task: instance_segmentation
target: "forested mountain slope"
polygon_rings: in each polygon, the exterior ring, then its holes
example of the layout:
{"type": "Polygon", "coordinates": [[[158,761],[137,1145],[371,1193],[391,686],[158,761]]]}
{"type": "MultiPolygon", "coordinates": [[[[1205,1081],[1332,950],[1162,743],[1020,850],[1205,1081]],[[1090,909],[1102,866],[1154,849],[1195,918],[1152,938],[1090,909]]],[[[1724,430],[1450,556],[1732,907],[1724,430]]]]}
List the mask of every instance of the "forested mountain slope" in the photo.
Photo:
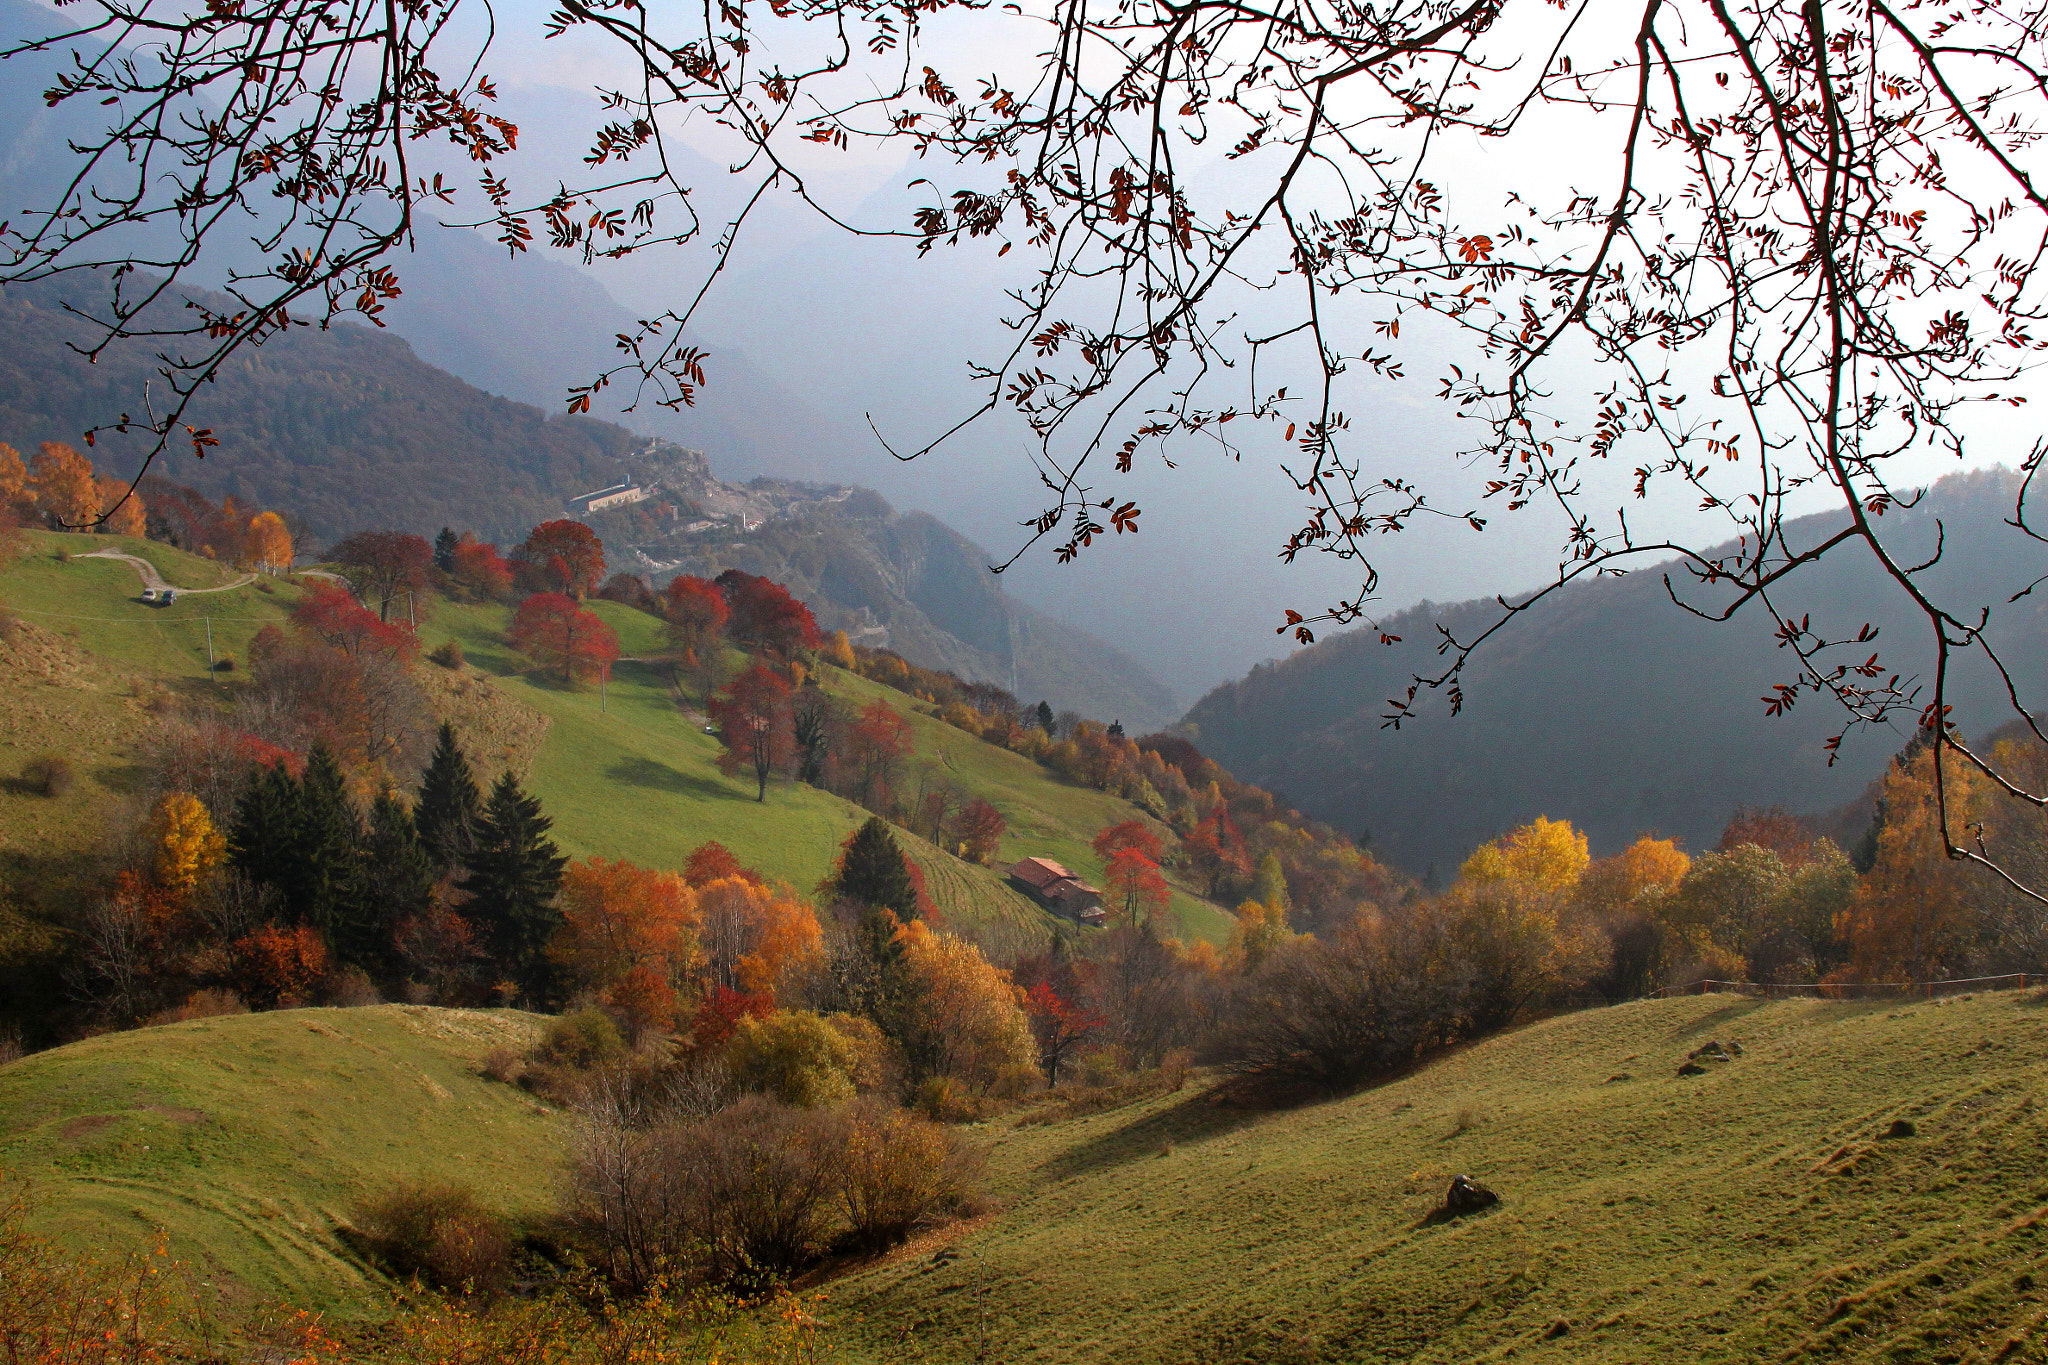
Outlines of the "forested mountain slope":
{"type": "MultiPolygon", "coordinates": [[[[1843,723],[1832,703],[1807,695],[1787,716],[1767,717],[1761,698],[1793,675],[1792,660],[1772,639],[1773,623],[1754,603],[1728,624],[1714,625],[1671,604],[1660,567],[1566,588],[1490,641],[1466,675],[1463,714],[1451,717],[1439,696],[1399,731],[1381,726],[1387,698],[1401,696],[1413,675],[1438,671],[1439,626],[1469,638],[1499,611],[1493,601],[1421,605],[1381,623],[1400,643],[1383,645],[1376,629],[1339,634],[1209,693],[1188,714],[1204,750],[1249,781],[1286,794],[1301,810],[1355,834],[1369,829],[1376,852],[1418,874],[1434,862],[1446,877],[1475,844],[1541,814],[1572,820],[1604,854],[1645,829],[1682,837],[1692,849],[1710,847],[1736,804],[1780,804],[1813,812],[1855,799],[1908,737],[1903,729],[1852,736],[1833,768],[1822,745],[1843,723]]],[[[1948,537],[1942,562],[1923,577],[1955,601],[1995,608],[1993,634],[2015,665],[2022,698],[2031,706],[2048,702],[2048,604],[2037,596],[2003,605],[2042,571],[2040,547],[2010,531],[1998,536],[1948,537]]],[[[1850,663],[1877,649],[1887,669],[1931,677],[1924,625],[1915,624],[1902,593],[1876,576],[1868,557],[1851,545],[1784,590],[1781,605],[1832,637],[1852,637],[1865,621],[1881,631],[1850,663]]],[[[2010,510],[2015,480],[2007,473],[1956,475],[1935,486],[1917,509],[1894,511],[1885,519],[1891,541],[1908,553],[1931,554],[1939,521],[1994,527],[2010,510]]],[[[1979,736],[2012,719],[1989,670],[1966,666],[1956,679],[1954,719],[1979,736]]],[[[1818,542],[1832,523],[1815,517],[1792,525],[1793,544],[1818,542]]],[[[1676,586],[1695,604],[1714,600],[1680,578],[1676,586]]]]}

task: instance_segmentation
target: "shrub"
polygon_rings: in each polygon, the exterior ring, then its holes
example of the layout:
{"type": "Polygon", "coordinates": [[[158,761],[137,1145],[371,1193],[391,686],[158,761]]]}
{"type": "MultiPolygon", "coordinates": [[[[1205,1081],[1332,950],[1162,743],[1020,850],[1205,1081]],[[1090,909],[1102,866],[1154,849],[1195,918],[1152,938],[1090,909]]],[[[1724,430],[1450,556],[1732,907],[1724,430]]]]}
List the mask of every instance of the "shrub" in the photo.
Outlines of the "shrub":
{"type": "Polygon", "coordinates": [[[1448,928],[1433,916],[1417,910],[1398,923],[1363,914],[1327,941],[1302,938],[1281,947],[1239,989],[1216,1047],[1227,1070],[1269,1080],[1342,1088],[1412,1063],[1427,1050],[1455,1041],[1462,1033],[1470,973],[1453,951],[1448,928]]]}
{"type": "Polygon", "coordinates": [[[828,1114],[792,1108],[762,1096],[749,1096],[709,1118],[637,1132],[619,1124],[593,1124],[573,1162],[567,1224],[587,1239],[612,1280],[635,1291],[681,1269],[724,1285],[764,1287],[815,1258],[829,1244],[841,1144],[833,1141],[835,1124],[828,1114]]]}
{"type": "Polygon", "coordinates": [[[160,1012],[145,1021],[148,1026],[184,1022],[192,1020],[247,1014],[249,1010],[240,997],[231,990],[221,989],[204,989],[193,992],[181,1003],[160,1012]]]}
{"type": "Polygon", "coordinates": [[[222,656],[215,661],[212,666],[214,672],[221,673],[232,672],[237,668],[232,656],[222,656]]]}
{"type": "Polygon", "coordinates": [[[618,1059],[626,1053],[625,1043],[615,1024],[601,1010],[585,1009],[553,1019],[546,1029],[533,1059],[545,1064],[587,1070],[618,1059]]]}
{"type": "Polygon", "coordinates": [[[450,640],[435,648],[428,656],[433,663],[450,670],[459,670],[464,666],[465,660],[464,652],[459,642],[450,640]]]}
{"type": "Polygon", "coordinates": [[[59,798],[70,792],[75,784],[75,770],[70,760],[61,755],[43,754],[27,760],[22,769],[22,781],[33,792],[47,798],[59,798]]]}
{"type": "Polygon", "coordinates": [[[507,1275],[513,1244],[502,1221],[482,1208],[470,1191],[455,1187],[413,1186],[400,1188],[358,1208],[352,1222],[360,1245],[397,1276],[418,1279],[452,1292],[483,1293],[500,1287],[507,1275]]]}
{"type": "Polygon", "coordinates": [[[838,1202],[846,1226],[843,1242],[858,1249],[878,1249],[904,1240],[915,1228],[939,1215],[967,1210],[979,1172],[979,1153],[940,1125],[871,1100],[850,1105],[841,1118],[838,1202]]]}
{"type": "Polygon", "coordinates": [[[817,1108],[844,1103],[855,1095],[855,1076],[863,1060],[851,1040],[820,1016],[807,1011],[780,1011],[764,1019],[743,1018],[730,1045],[729,1058],[734,1082],[744,1089],[770,1095],[782,1102],[800,1108],[817,1108]]]}
{"type": "Polygon", "coordinates": [[[320,994],[323,1003],[332,1007],[349,1008],[373,1006],[384,1002],[372,979],[360,967],[348,966],[329,976],[321,985],[320,994]]]}
{"type": "Polygon", "coordinates": [[[479,1071],[486,1079],[503,1084],[513,1084],[519,1081],[525,1068],[525,1060],[510,1048],[498,1047],[487,1052],[479,1062],[479,1071]]]}

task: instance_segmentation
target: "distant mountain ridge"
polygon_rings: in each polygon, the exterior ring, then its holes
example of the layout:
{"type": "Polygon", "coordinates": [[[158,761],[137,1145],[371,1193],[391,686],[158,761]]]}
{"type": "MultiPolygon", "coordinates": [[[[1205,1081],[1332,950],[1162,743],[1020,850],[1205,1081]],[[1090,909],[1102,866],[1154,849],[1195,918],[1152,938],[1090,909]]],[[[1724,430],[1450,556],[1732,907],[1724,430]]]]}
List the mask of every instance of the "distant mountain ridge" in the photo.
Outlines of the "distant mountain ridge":
{"type": "MultiPolygon", "coordinates": [[[[1242,778],[1286,795],[1300,810],[1355,835],[1370,831],[1376,852],[1420,875],[1432,863],[1447,877],[1474,845],[1542,813],[1588,830],[1597,852],[1611,852],[1643,830],[1679,836],[1694,850],[1711,846],[1736,805],[1782,803],[1795,810],[1820,812],[1854,800],[1907,738],[1903,730],[1854,736],[1832,768],[1822,745],[1843,721],[1833,702],[1807,695],[1784,717],[1768,718],[1760,698],[1793,672],[1760,610],[1751,607],[1724,625],[1707,623],[1670,603],[1658,566],[1566,588],[1488,642],[1465,676],[1463,714],[1449,717],[1439,696],[1399,731],[1382,727],[1387,698],[1401,695],[1412,676],[1440,670],[1438,625],[1469,638],[1499,611],[1491,600],[1421,605],[1381,623],[1401,643],[1383,646],[1376,629],[1339,634],[1206,694],[1184,719],[1202,748],[1242,778]]],[[[1944,560],[1924,578],[1952,599],[1994,607],[1993,636],[2015,666],[2023,700],[2048,705],[2048,604],[2033,597],[2002,605],[2042,572],[2040,547],[2015,532],[1962,536],[1955,527],[1996,527],[2010,508],[2016,480],[2003,470],[1945,478],[1917,506],[1885,517],[1888,542],[1924,555],[1935,544],[1937,520],[1949,524],[1944,560]]],[[[1851,546],[1787,588],[1783,604],[1833,635],[1851,635],[1866,621],[1881,627],[1875,644],[1888,668],[1925,673],[1921,633],[1895,590],[1889,593],[1851,546]]],[[[1965,667],[1951,686],[1956,718],[1967,734],[1982,735],[2013,718],[1990,670],[1965,667]]],[[[1791,524],[1792,544],[1812,543],[1836,523],[1823,515],[1791,524]]]]}
{"type": "Polygon", "coordinates": [[[635,543],[641,566],[659,581],[686,572],[709,577],[731,567],[781,581],[811,605],[825,629],[844,629],[855,642],[895,650],[914,663],[1009,688],[1026,702],[1041,699],[1103,721],[1119,720],[1134,733],[1168,724],[1180,710],[1173,693],[1122,652],[1003,593],[985,551],[928,513],[896,511],[873,491],[761,479],[742,487],[710,481],[693,486],[675,473],[651,475],[720,520],[708,527],[700,521],[635,543]]]}
{"type": "MultiPolygon", "coordinates": [[[[1148,727],[1172,719],[1176,699],[1136,663],[1095,639],[1010,600],[987,571],[986,554],[929,516],[897,516],[873,493],[846,513],[853,487],[761,478],[743,486],[716,479],[706,455],[596,419],[559,416],[485,392],[420,360],[406,340],[387,331],[347,324],[294,330],[236,356],[187,414],[222,442],[206,459],[174,447],[153,471],[206,492],[293,513],[316,544],[368,526],[431,534],[446,524],[514,543],[535,523],[565,515],[564,499],[629,476],[663,487],[705,520],[697,533],[680,516],[657,528],[643,518],[602,514],[593,519],[621,567],[664,579],[690,559],[787,577],[832,626],[881,627],[888,643],[914,662],[1008,685],[1013,682],[1056,705],[1148,727]]],[[[80,431],[134,405],[156,364],[146,345],[122,344],[90,366],[65,345],[84,329],[58,306],[73,282],[49,281],[0,289],[0,439],[30,452],[40,440],[78,441],[80,431]]],[[[92,453],[103,470],[130,474],[146,449],[139,437],[108,433],[92,453]]]]}

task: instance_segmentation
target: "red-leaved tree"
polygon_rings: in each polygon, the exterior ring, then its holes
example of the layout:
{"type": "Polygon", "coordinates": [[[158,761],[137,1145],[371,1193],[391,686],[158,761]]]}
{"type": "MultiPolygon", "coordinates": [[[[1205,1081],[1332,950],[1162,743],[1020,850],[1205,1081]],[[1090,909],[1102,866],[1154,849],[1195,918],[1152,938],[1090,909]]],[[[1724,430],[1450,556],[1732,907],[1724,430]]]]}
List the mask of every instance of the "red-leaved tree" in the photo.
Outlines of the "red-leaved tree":
{"type": "Polygon", "coordinates": [[[736,570],[727,570],[715,581],[729,606],[728,635],[764,651],[785,656],[820,646],[822,638],[810,609],[790,594],[780,583],[736,570]]]}
{"type": "Polygon", "coordinates": [[[402,625],[386,622],[364,608],[346,588],[331,584],[317,584],[291,609],[292,624],[351,658],[386,654],[405,659],[418,649],[417,637],[402,625]]]}
{"type": "Polygon", "coordinates": [[[1006,821],[998,809],[984,798],[977,797],[968,803],[952,822],[952,834],[963,858],[983,865],[993,862],[997,855],[1001,839],[1006,829],[1006,821]]]}
{"type": "Polygon", "coordinates": [[[757,800],[764,801],[768,778],[787,764],[794,748],[789,683],[766,667],[757,663],[713,697],[709,708],[725,750],[720,759],[721,768],[729,774],[750,770],[757,778],[757,800]]]}
{"type": "Polygon", "coordinates": [[[495,544],[477,539],[472,533],[464,532],[452,552],[451,577],[472,595],[483,600],[500,601],[510,597],[513,586],[513,569],[499,554],[495,544]]]}
{"type": "Polygon", "coordinates": [[[421,536],[386,530],[356,531],[333,547],[327,554],[366,602],[375,604],[380,620],[388,620],[393,604],[409,593],[417,593],[427,585],[433,564],[433,547],[421,536]]]}
{"type": "Polygon", "coordinates": [[[1116,850],[1110,860],[1106,877],[1110,903],[1126,923],[1138,923],[1164,911],[1170,900],[1170,889],[1157,864],[1136,849],[1127,847],[1116,850]]]}
{"type": "Polygon", "coordinates": [[[1141,821],[1133,819],[1106,827],[1092,841],[1093,851],[1106,860],[1112,858],[1118,851],[1126,849],[1135,850],[1156,864],[1163,859],[1163,847],[1157,835],[1141,821]]]}
{"type": "Polygon", "coordinates": [[[1106,1018],[1078,1003],[1064,999],[1047,981],[1040,981],[1029,989],[1023,1001],[1023,1008],[1038,1047],[1040,1064],[1049,1086],[1057,1086],[1061,1068],[1073,1057],[1093,1044],[1108,1022],[1106,1018]]]}
{"type": "Polygon", "coordinates": [[[716,643],[724,631],[730,612],[725,596],[713,582],[699,577],[682,575],[670,581],[664,591],[662,607],[671,639],[686,654],[693,655],[716,643]]]}
{"type": "Polygon", "coordinates": [[[687,856],[682,873],[684,879],[692,888],[701,888],[719,880],[735,878],[747,881],[758,886],[765,886],[765,880],[756,870],[742,866],[737,857],[720,842],[713,840],[700,845],[687,856]]]}
{"type": "Polygon", "coordinates": [[[533,528],[524,542],[512,554],[524,568],[527,581],[538,590],[549,590],[568,594],[579,600],[595,591],[605,574],[606,563],[602,545],[595,533],[581,522],[563,519],[545,522],[533,528]]]}
{"type": "Polygon", "coordinates": [[[878,698],[863,708],[844,736],[842,770],[852,779],[854,799],[869,809],[878,810],[889,803],[895,778],[904,760],[914,751],[910,724],[892,707],[878,698]]]}
{"type": "Polygon", "coordinates": [[[544,667],[560,670],[565,681],[573,682],[578,676],[605,675],[620,654],[616,634],[596,614],[579,606],[574,600],[558,592],[533,595],[519,606],[509,638],[515,648],[544,667]]]}

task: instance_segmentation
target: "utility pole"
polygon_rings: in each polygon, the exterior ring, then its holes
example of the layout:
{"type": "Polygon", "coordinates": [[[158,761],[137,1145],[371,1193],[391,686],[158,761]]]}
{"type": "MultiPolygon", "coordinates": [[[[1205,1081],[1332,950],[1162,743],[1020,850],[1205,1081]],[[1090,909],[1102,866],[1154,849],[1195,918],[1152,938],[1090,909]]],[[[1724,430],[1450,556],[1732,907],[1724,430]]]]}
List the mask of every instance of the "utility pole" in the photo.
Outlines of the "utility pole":
{"type": "Polygon", "coordinates": [[[203,619],[205,623],[208,659],[208,672],[210,680],[217,681],[217,676],[214,652],[210,626],[210,616],[203,619]]]}

